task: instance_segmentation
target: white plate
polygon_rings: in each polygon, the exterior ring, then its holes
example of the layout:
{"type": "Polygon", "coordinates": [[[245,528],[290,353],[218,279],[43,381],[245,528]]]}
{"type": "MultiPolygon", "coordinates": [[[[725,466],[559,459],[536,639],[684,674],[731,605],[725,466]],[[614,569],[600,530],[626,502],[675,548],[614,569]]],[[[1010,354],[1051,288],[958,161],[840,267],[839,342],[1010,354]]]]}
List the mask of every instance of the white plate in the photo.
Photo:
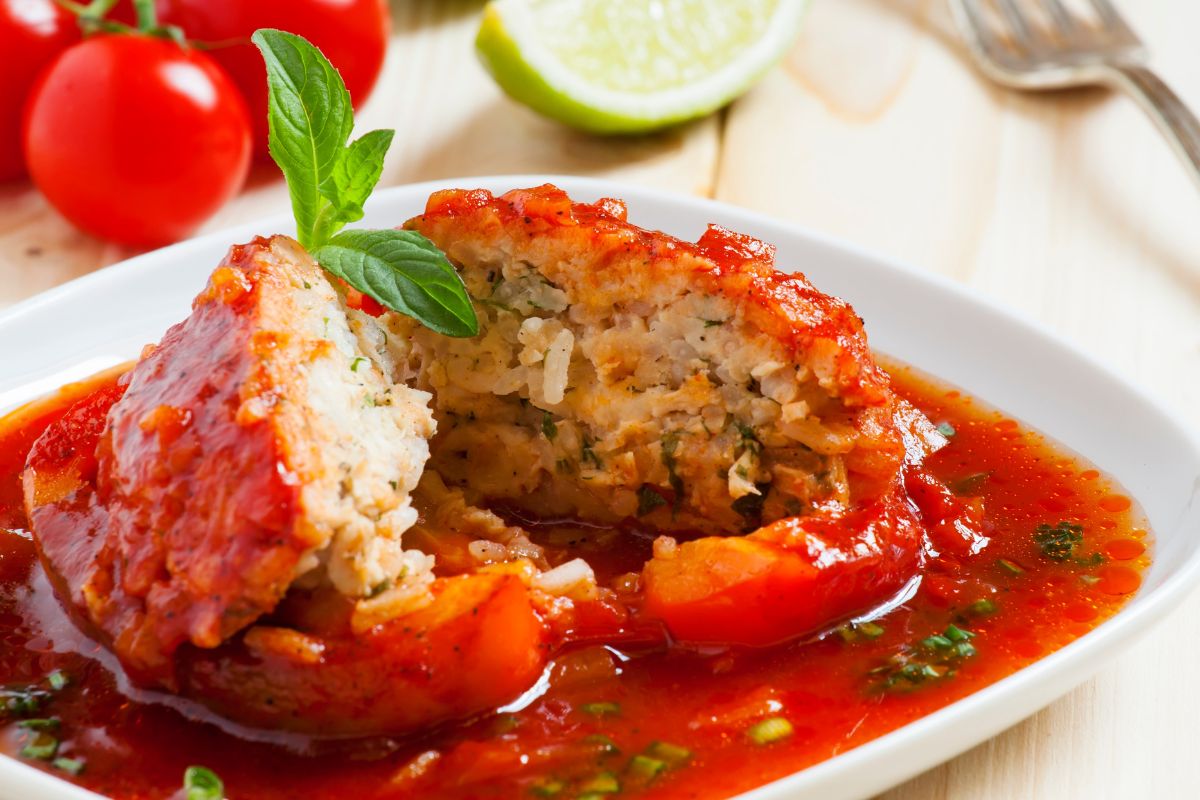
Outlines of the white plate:
{"type": "MultiPolygon", "coordinates": [[[[776,244],[781,268],[802,270],[819,288],[849,300],[865,319],[873,346],[963,388],[1064,443],[1114,477],[1135,497],[1148,517],[1156,539],[1154,562],[1139,593],[1119,614],[1079,640],[1003,680],[881,738],[744,795],[745,800],[856,798],[874,794],[957,754],[1019,721],[1079,683],[1180,602],[1200,574],[1200,440],[1154,401],[1026,319],[970,294],[949,281],[885,260],[849,245],[727,205],[596,180],[553,176],[461,178],[382,191],[370,202],[363,226],[394,226],[420,212],[431,191],[452,186],[500,191],[552,181],[582,201],[607,196],[625,198],[633,222],[695,241],[708,222],[716,222],[776,244]]],[[[292,231],[288,218],[281,216],[149,253],[69,283],[1,313],[0,412],[72,380],[132,357],[187,313],[190,301],[230,245],[258,235],[292,231]]],[[[97,797],[15,760],[0,757],[0,798],[7,800],[62,800],[97,797]]]]}

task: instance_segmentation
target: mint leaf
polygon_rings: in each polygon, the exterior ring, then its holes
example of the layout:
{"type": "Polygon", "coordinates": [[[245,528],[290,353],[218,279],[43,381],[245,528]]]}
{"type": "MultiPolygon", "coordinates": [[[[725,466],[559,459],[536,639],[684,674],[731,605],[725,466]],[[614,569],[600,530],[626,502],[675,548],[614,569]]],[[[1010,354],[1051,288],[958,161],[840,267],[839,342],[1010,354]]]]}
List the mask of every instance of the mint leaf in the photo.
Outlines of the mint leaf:
{"type": "Polygon", "coordinates": [[[340,160],[353,124],[353,112],[348,93],[339,74],[314,46],[296,35],[273,29],[260,29],[251,37],[266,61],[269,92],[269,147],[272,156],[286,176],[300,243],[309,248],[321,244],[318,224],[327,201],[322,190],[340,160]]]}
{"type": "Polygon", "coordinates": [[[376,130],[363,135],[343,150],[330,175],[320,189],[331,205],[322,216],[327,216],[334,227],[330,231],[330,236],[347,223],[357,221],[363,217],[363,206],[379,179],[383,168],[384,157],[393,139],[394,130],[376,130]]]}
{"type": "Polygon", "coordinates": [[[404,230],[350,230],[339,234],[312,253],[323,268],[388,308],[413,317],[436,332],[455,337],[475,336],[478,332],[478,322],[461,278],[443,253],[429,240],[417,232],[404,230]]]}

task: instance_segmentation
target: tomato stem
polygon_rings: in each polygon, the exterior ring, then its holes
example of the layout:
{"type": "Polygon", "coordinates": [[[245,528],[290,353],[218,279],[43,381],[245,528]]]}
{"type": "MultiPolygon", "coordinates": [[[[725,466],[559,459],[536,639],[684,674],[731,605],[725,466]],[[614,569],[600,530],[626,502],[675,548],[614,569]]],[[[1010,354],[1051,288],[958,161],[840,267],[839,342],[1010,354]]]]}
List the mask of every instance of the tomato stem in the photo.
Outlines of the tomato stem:
{"type": "MultiPolygon", "coordinates": [[[[158,27],[156,10],[154,0],[133,0],[133,4],[136,12],[138,29],[143,32],[149,32],[153,31],[158,27]]],[[[109,1],[107,0],[95,0],[96,3],[109,1]]]]}

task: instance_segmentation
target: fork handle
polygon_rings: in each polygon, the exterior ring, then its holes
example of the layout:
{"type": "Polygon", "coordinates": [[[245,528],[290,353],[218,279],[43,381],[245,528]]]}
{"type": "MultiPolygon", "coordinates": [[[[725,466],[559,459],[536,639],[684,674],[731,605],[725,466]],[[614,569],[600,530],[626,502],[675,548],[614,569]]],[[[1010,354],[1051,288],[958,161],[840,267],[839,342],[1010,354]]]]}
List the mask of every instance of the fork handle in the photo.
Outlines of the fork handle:
{"type": "Polygon", "coordinates": [[[1185,163],[1193,179],[1200,188],[1200,122],[1175,93],[1153,72],[1141,66],[1126,64],[1118,64],[1111,67],[1110,82],[1115,86],[1125,90],[1140,104],[1167,138],[1176,154],[1185,163]]]}

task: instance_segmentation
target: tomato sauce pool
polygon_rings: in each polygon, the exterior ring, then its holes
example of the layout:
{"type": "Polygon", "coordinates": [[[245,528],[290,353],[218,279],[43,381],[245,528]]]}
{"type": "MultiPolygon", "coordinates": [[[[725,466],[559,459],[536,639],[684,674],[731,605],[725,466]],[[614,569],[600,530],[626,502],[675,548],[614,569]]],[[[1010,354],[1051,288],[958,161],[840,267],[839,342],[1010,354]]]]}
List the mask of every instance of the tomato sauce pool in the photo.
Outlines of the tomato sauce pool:
{"type": "MultiPolygon", "coordinates": [[[[201,764],[219,775],[230,798],[355,798],[624,797],[718,798],[736,794],[856,747],[1003,678],[1085,634],[1117,611],[1138,588],[1149,561],[1149,537],[1128,497],[1096,470],[1004,415],[899,365],[891,366],[897,389],[950,435],[950,444],[930,459],[928,469],[960,495],[982,502],[991,544],[969,563],[938,559],[906,601],[877,618],[845,625],[817,639],[755,651],[580,647],[556,659],[535,692],[483,719],[431,732],[422,738],[316,742],[295,736],[249,735],[162,695],[132,690],[114,672],[114,661],[75,630],[60,608],[38,563],[21,508],[20,470],[31,441],[87,386],[65,390],[61,404],[8,417],[0,430],[0,742],[3,752],[114,799],[178,797],[186,767],[201,764]]],[[[550,552],[583,554],[605,581],[640,565],[652,537],[635,532],[545,524],[533,532],[550,552]]]]}

